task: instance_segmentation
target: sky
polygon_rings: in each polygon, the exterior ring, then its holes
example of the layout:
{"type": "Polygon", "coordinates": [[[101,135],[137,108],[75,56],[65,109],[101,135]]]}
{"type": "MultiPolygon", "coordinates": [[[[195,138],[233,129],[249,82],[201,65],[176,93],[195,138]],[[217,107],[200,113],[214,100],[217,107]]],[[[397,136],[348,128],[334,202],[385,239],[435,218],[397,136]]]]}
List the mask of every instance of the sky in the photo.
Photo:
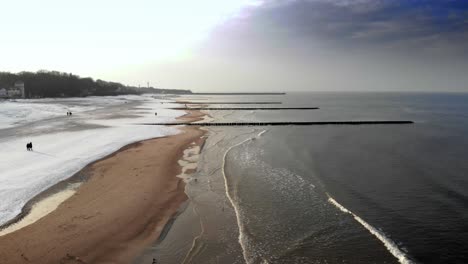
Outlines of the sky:
{"type": "Polygon", "coordinates": [[[91,0],[71,1],[49,0],[15,0],[2,3],[0,18],[0,71],[35,71],[43,69],[70,72],[81,76],[121,82],[130,85],[150,85],[163,88],[188,89],[201,92],[290,91],[468,91],[468,0],[222,0],[172,1],[152,0],[91,0]]]}

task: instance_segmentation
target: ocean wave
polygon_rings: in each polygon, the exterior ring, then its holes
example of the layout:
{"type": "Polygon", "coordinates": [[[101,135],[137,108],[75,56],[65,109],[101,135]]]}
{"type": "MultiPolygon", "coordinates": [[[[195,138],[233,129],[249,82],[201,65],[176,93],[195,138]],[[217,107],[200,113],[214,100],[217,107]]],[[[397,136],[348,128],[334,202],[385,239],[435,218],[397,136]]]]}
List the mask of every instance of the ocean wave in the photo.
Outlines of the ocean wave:
{"type": "Polygon", "coordinates": [[[258,137],[260,137],[268,131],[269,130],[264,130],[260,132],[257,136],[258,137]]]}
{"type": "Polygon", "coordinates": [[[328,199],[329,202],[345,213],[352,215],[357,222],[358,222],[364,227],[372,234],[380,240],[391,254],[396,257],[399,262],[403,264],[411,264],[413,263],[403,251],[399,249],[396,243],[387,237],[380,231],[349,210],[340,204],[327,193],[328,199]]]}
{"type": "MultiPolygon", "coordinates": [[[[249,149],[252,144],[269,130],[262,130],[255,136],[248,138],[233,146],[227,150],[224,157],[223,172],[225,180],[227,196],[233,206],[236,215],[239,232],[239,243],[241,247],[244,259],[246,263],[269,263],[285,253],[289,247],[287,241],[293,238],[288,230],[293,226],[296,226],[297,222],[289,218],[281,218],[287,222],[279,220],[281,213],[286,211],[279,208],[275,212],[276,216],[265,222],[260,219],[260,215],[266,216],[260,212],[261,208],[257,208],[254,213],[251,210],[252,203],[255,196],[244,197],[238,191],[249,189],[253,184],[258,186],[254,192],[258,195],[262,194],[256,198],[262,199],[271,194],[268,199],[270,203],[275,203],[288,201],[287,204],[292,205],[294,208],[302,206],[304,197],[312,193],[315,186],[302,177],[285,168],[277,168],[263,161],[264,149],[256,147],[249,149]],[[248,172],[255,176],[255,183],[251,182],[245,186],[247,180],[252,178],[243,175],[230,175],[230,168],[226,163],[232,159],[239,168],[256,168],[248,172]],[[264,228],[263,224],[268,225],[268,233],[264,228]],[[242,146],[242,150],[237,148],[242,146]]],[[[267,214],[271,213],[267,208],[263,208],[267,214]]]]}
{"type": "Polygon", "coordinates": [[[238,226],[239,232],[239,242],[241,246],[244,258],[246,262],[246,263],[250,263],[249,258],[247,254],[248,242],[245,237],[245,233],[246,233],[245,227],[242,223],[240,216],[240,210],[239,206],[235,203],[231,193],[231,189],[229,187],[228,181],[225,170],[226,162],[226,158],[228,154],[232,149],[252,140],[254,138],[249,138],[236,144],[227,149],[227,150],[224,155],[223,159],[222,172],[224,177],[226,194],[227,197],[231,203],[234,209],[238,226]]]}

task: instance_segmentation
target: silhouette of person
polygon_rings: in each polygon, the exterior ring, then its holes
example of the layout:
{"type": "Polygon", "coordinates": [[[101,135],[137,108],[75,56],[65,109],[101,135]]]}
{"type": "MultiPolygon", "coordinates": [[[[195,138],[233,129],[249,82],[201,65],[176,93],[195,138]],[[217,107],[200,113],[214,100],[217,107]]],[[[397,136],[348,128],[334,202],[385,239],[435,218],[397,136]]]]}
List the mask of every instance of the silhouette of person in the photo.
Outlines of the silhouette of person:
{"type": "Polygon", "coordinates": [[[33,146],[32,142],[29,143],[30,151],[33,151],[33,146]]]}
{"type": "Polygon", "coordinates": [[[28,142],[26,145],[27,151],[31,150],[30,149],[30,144],[28,142]]]}
{"type": "Polygon", "coordinates": [[[155,116],[157,116],[157,112],[155,112],[155,116]]]}

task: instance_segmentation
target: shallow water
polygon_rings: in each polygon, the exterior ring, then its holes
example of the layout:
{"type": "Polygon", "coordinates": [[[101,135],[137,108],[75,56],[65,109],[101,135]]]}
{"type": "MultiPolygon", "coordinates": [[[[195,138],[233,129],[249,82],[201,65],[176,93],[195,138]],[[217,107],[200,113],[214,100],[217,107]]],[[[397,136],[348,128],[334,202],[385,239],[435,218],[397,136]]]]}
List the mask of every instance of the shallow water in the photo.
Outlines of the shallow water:
{"type": "Polygon", "coordinates": [[[223,127],[209,128],[210,136],[202,155],[198,172],[193,176],[199,179],[186,185],[191,204],[176,220],[166,239],[155,247],[160,252],[172,252],[162,263],[178,263],[174,256],[189,263],[459,263],[468,262],[467,252],[468,188],[467,172],[468,142],[468,94],[324,93],[292,94],[284,96],[258,96],[247,98],[240,96],[211,96],[210,101],[283,101],[282,106],[312,107],[317,105],[321,110],[299,111],[209,111],[216,121],[334,121],[357,120],[412,120],[417,123],[410,125],[331,126],[243,127],[223,127]],[[186,240],[195,241],[187,251],[176,251],[179,244],[186,240]],[[195,230],[190,236],[183,230],[195,230]]]}

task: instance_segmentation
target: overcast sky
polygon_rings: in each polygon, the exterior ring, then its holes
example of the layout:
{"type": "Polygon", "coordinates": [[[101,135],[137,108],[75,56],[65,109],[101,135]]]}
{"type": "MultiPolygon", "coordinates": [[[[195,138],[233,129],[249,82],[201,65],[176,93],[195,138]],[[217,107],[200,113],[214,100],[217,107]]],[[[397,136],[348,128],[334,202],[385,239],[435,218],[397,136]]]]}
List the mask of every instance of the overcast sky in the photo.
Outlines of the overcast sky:
{"type": "Polygon", "coordinates": [[[468,1],[462,0],[267,0],[201,0],[193,1],[171,0],[93,1],[18,0],[3,3],[0,18],[0,70],[17,72],[24,70],[35,71],[40,69],[57,70],[134,85],[150,83],[156,87],[190,89],[197,91],[349,91],[353,90],[380,91],[394,90],[405,91],[468,91],[468,1]]]}

